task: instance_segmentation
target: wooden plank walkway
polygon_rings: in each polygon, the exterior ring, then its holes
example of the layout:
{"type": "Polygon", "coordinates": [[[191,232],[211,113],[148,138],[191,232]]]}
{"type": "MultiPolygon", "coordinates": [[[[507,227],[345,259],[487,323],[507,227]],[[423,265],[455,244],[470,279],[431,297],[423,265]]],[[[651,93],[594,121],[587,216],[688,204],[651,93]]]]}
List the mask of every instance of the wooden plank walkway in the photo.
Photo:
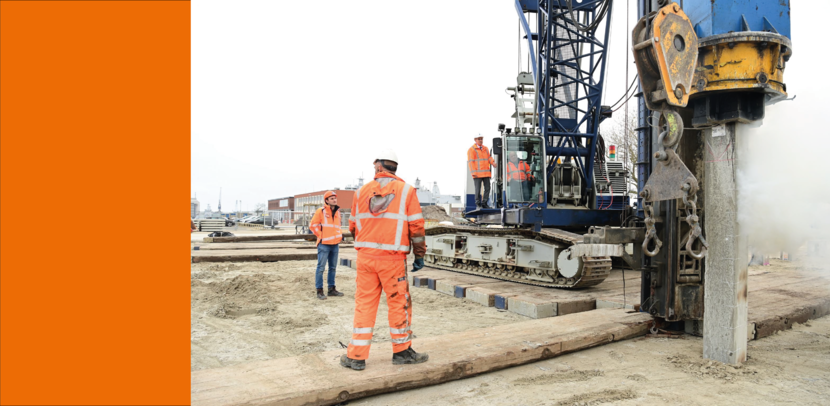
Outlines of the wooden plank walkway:
{"type": "Polygon", "coordinates": [[[317,260],[317,251],[306,249],[248,249],[246,250],[191,250],[191,259],[193,263],[208,262],[269,262],[284,261],[313,260],[317,260]]]}
{"type": "Polygon", "coordinates": [[[754,325],[754,337],[749,337],[757,339],[768,336],[782,330],[790,329],[794,323],[800,323],[830,314],[830,277],[820,272],[800,269],[778,269],[771,267],[754,267],[749,270],[748,287],[748,318],[750,326],[754,325]]]}
{"type": "Polygon", "coordinates": [[[391,343],[375,343],[365,371],[353,371],[339,366],[339,358],[346,350],[338,350],[267,361],[254,362],[216,369],[191,372],[191,401],[193,405],[270,405],[331,405],[372,395],[432,385],[550,358],[563,354],[644,335],[652,319],[646,314],[616,309],[601,309],[580,314],[535,320],[415,340],[414,349],[430,354],[429,362],[416,365],[392,365],[391,360],[391,343]]]}
{"type": "MultiPolygon", "coordinates": [[[[314,242],[300,241],[272,242],[267,241],[263,242],[239,243],[195,243],[192,245],[200,250],[239,250],[262,249],[316,249],[314,242]]],[[[353,244],[348,243],[344,243],[339,245],[341,249],[353,247],[353,244]]]]}
{"type": "MultiPolygon", "coordinates": [[[[317,238],[312,234],[278,234],[274,235],[241,236],[225,237],[205,237],[203,242],[218,243],[234,243],[243,242],[266,241],[285,241],[302,240],[313,241],[317,238]]],[[[350,233],[343,233],[343,238],[353,238],[350,233]]]]}

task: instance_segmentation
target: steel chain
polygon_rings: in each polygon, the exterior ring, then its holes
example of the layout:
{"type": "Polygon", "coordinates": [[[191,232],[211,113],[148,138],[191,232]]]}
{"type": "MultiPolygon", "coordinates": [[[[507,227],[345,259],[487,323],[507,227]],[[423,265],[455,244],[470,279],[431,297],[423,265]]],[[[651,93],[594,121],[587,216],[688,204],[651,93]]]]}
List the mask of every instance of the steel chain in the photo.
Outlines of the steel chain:
{"type": "Polygon", "coordinates": [[[653,206],[645,201],[643,207],[645,216],[644,221],[646,225],[646,234],[645,239],[642,245],[643,252],[649,257],[653,257],[658,254],[663,243],[657,236],[655,225],[656,221],[653,215],[653,206]],[[648,250],[648,245],[653,238],[655,245],[655,249],[652,251],[648,250]]]}
{"type": "Polygon", "coordinates": [[[700,260],[704,258],[708,250],[708,244],[702,234],[702,230],[699,223],[699,217],[696,213],[697,209],[696,205],[698,188],[695,181],[694,188],[691,183],[686,183],[682,186],[684,207],[686,215],[686,223],[690,226],[690,230],[687,236],[686,248],[687,254],[696,259],[700,260]],[[700,239],[701,247],[699,252],[693,251],[693,244],[696,239],[700,239]]]}

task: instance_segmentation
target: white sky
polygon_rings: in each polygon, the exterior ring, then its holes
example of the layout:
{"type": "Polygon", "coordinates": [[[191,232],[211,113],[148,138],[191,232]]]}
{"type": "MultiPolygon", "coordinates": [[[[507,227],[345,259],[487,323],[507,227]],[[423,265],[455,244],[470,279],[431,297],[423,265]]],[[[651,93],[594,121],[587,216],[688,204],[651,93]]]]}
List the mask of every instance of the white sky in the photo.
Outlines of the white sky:
{"type": "MultiPolygon", "coordinates": [[[[215,210],[221,186],[224,212],[233,210],[235,200],[242,200],[245,211],[270,199],[354,184],[362,173],[367,180],[373,176],[372,163],[377,153],[388,146],[396,151],[400,161],[398,175],[412,185],[417,177],[427,184],[437,181],[443,194],[463,194],[465,179],[466,150],[473,144],[472,138],[481,132],[488,147],[500,122],[512,126],[513,101],[503,90],[516,82],[518,21],[512,1],[428,0],[413,2],[319,0],[314,2],[313,13],[309,2],[196,0],[192,4],[192,98],[191,195],[215,210]]],[[[619,98],[636,72],[631,56],[628,80],[624,78],[627,34],[625,23],[625,1],[614,1],[605,104],[611,104],[619,98]]],[[[793,15],[794,57],[785,77],[792,94],[802,95],[794,77],[798,69],[810,66],[800,27],[821,26],[817,20],[824,12],[799,13],[797,4],[793,15]]],[[[636,2],[630,1],[629,31],[636,23],[636,2]]],[[[818,67],[818,51],[812,57],[818,67]]]]}

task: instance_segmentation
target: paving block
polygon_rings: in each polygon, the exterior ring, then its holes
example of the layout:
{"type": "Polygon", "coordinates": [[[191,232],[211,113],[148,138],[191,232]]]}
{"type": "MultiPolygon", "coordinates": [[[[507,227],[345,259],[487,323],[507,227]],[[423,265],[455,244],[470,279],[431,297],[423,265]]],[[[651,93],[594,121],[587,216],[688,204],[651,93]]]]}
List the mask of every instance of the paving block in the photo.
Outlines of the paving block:
{"type": "Polygon", "coordinates": [[[454,297],[459,298],[465,298],[466,296],[466,292],[467,288],[472,286],[474,285],[455,285],[453,295],[454,293],[454,297]]]}
{"type": "Polygon", "coordinates": [[[416,287],[427,287],[428,279],[426,276],[417,276],[413,277],[413,283],[412,285],[416,287]]]}
{"type": "Polygon", "coordinates": [[[507,310],[509,305],[508,298],[518,296],[518,294],[496,294],[494,300],[494,307],[501,310],[507,310]]]}
{"type": "Polygon", "coordinates": [[[558,301],[558,315],[560,316],[568,314],[583,312],[596,309],[596,299],[574,299],[576,300],[558,301]]]}
{"type": "Polygon", "coordinates": [[[535,319],[550,317],[558,316],[558,303],[545,299],[528,296],[519,295],[519,296],[508,297],[508,310],[521,315],[535,319]]]}
{"type": "Polygon", "coordinates": [[[634,310],[636,305],[630,301],[626,301],[625,306],[622,301],[612,300],[608,300],[596,299],[596,309],[611,308],[624,308],[634,310]]]}
{"type": "Polygon", "coordinates": [[[440,279],[432,278],[428,278],[427,281],[427,287],[432,290],[435,290],[436,288],[436,282],[440,279]]]}
{"type": "Polygon", "coordinates": [[[435,290],[438,292],[453,296],[455,289],[455,284],[452,280],[441,279],[440,280],[436,280],[435,285],[435,290]]]}
{"type": "Polygon", "coordinates": [[[472,301],[488,307],[494,307],[495,303],[495,296],[500,293],[500,292],[485,288],[479,287],[471,287],[466,290],[466,298],[472,301]]]}

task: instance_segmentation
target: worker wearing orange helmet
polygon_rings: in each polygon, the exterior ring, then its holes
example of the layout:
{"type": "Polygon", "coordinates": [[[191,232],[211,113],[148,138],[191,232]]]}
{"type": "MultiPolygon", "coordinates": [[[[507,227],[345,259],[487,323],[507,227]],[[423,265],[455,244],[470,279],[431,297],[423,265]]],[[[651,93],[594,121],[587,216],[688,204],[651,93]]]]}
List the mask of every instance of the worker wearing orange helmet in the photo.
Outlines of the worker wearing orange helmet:
{"type": "Polygon", "coordinates": [[[381,293],[385,291],[393,351],[392,364],[414,364],[428,361],[428,354],[416,353],[411,347],[412,304],[406,274],[406,255],[413,251],[415,258],[412,272],[420,270],[424,265],[423,258],[426,252],[424,221],[415,188],[407,184],[395,175],[399,161],[395,153],[389,149],[379,154],[375,162],[375,178],[356,193],[349,221],[349,228],[355,240],[354,245],[357,252],[357,274],[356,283],[354,329],[347,353],[341,356],[340,362],[342,366],[357,370],[365,370],[365,361],[368,357],[381,293]]]}
{"type": "Polygon", "coordinates": [[[490,193],[491,171],[491,166],[497,166],[487,147],[483,145],[483,138],[480,134],[474,138],[475,144],[468,149],[467,156],[468,167],[474,182],[475,198],[476,208],[488,208],[488,202],[490,193]],[[484,197],[481,196],[481,189],[482,183],[484,186],[484,197]]]}
{"type": "Polygon", "coordinates": [[[336,266],[339,253],[339,244],[342,240],[341,219],[336,193],[328,190],[324,195],[325,207],[316,210],[310,224],[310,229],[317,237],[317,243],[318,261],[315,280],[318,299],[324,300],[328,298],[323,292],[323,273],[327,262],[329,266],[328,277],[328,296],[343,296],[343,293],[336,290],[335,282],[336,266]]]}

